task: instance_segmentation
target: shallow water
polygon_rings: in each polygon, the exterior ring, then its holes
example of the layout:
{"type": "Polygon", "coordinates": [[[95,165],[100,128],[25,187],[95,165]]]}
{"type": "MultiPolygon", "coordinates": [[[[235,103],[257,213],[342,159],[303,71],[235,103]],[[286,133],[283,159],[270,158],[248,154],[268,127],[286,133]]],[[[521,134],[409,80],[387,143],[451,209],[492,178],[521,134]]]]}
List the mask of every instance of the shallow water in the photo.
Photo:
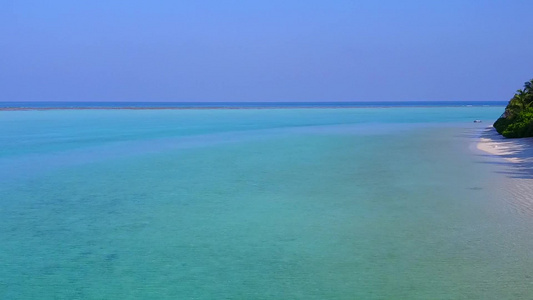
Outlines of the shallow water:
{"type": "Polygon", "coordinates": [[[481,129],[501,114],[502,107],[432,108],[244,110],[32,111],[0,112],[0,220],[0,299],[449,299],[531,299],[533,230],[530,214],[513,206],[512,179],[500,173],[494,159],[471,149],[481,129]],[[475,119],[486,120],[481,124],[471,123],[475,119]]]}

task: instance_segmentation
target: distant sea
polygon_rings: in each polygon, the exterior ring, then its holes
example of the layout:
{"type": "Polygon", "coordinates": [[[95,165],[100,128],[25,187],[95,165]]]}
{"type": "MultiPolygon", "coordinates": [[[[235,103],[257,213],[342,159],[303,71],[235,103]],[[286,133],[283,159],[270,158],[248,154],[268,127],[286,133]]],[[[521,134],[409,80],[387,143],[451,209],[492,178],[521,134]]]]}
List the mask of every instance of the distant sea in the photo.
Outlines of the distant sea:
{"type": "MultiPolygon", "coordinates": [[[[531,299],[533,287],[533,209],[530,189],[516,189],[517,182],[529,176],[526,171],[513,172],[508,162],[476,150],[480,135],[503,112],[505,102],[387,103],[338,103],[338,109],[325,109],[332,104],[219,103],[202,106],[229,108],[261,105],[261,109],[141,109],[0,110],[0,299],[425,299],[531,299]],[[269,109],[280,106],[293,109],[269,109]]],[[[10,107],[151,107],[174,108],[177,103],[70,103],[1,104],[10,107]]],[[[180,108],[198,104],[179,104],[180,108]]]]}
{"type": "Polygon", "coordinates": [[[507,102],[499,101],[392,101],[386,102],[383,102],[0,102],[0,108],[52,109],[55,108],[80,108],[87,109],[110,108],[114,109],[123,108],[157,108],[161,109],[182,108],[338,108],[361,107],[432,107],[455,106],[498,106],[505,105],[507,102]]]}

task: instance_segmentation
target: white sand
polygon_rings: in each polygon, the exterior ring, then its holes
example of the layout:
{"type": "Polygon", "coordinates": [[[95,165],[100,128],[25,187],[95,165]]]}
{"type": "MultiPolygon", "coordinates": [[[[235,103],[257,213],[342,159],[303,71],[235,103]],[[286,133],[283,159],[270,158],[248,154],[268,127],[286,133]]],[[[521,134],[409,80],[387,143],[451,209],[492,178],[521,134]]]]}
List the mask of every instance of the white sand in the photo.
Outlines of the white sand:
{"type": "Polygon", "coordinates": [[[493,127],[489,127],[483,132],[477,145],[477,149],[481,150],[490,154],[500,156],[510,162],[520,163],[528,161],[533,161],[533,138],[509,139],[505,138],[498,134],[493,127]]]}
{"type": "Polygon", "coordinates": [[[501,198],[509,202],[511,208],[522,214],[528,215],[528,218],[533,217],[533,138],[507,139],[498,134],[494,128],[490,127],[483,131],[477,144],[478,149],[503,159],[509,164],[502,164],[499,172],[506,175],[507,180],[502,180],[503,186],[509,196],[501,198]]]}

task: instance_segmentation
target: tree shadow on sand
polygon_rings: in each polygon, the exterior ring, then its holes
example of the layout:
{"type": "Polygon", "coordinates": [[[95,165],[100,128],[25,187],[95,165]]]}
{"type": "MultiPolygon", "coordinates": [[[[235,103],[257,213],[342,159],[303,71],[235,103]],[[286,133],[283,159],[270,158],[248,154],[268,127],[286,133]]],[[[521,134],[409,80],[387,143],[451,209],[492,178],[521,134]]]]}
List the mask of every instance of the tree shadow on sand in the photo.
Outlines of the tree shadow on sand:
{"type": "Polygon", "coordinates": [[[493,154],[479,154],[479,156],[484,158],[481,163],[493,164],[502,166],[504,170],[497,172],[512,178],[533,179],[533,138],[525,138],[513,139],[505,138],[498,134],[495,129],[491,127],[483,130],[480,136],[480,143],[484,149],[482,149],[493,154]]]}

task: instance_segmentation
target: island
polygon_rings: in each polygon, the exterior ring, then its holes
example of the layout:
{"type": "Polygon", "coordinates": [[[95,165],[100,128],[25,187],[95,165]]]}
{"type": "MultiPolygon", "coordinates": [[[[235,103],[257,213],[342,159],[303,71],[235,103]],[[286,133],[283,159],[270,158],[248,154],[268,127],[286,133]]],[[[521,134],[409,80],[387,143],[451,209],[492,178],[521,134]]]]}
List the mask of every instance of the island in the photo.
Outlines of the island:
{"type": "Polygon", "coordinates": [[[524,88],[516,91],[516,92],[509,102],[504,112],[497,121],[493,125],[497,132],[507,138],[533,137],[533,78],[527,82],[524,83],[524,88]]]}

